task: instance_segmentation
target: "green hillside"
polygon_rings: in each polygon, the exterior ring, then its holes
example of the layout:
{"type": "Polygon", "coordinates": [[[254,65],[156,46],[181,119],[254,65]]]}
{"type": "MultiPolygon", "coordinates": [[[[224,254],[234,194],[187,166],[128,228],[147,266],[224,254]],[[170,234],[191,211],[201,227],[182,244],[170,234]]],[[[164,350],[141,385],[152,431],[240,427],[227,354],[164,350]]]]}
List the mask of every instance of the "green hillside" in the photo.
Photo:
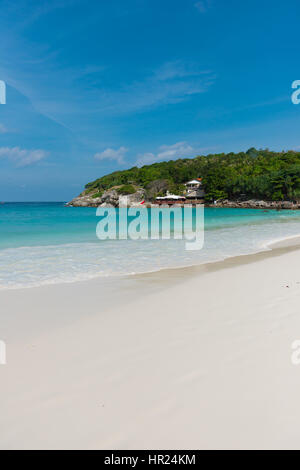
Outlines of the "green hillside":
{"type": "Polygon", "coordinates": [[[147,196],[151,199],[158,195],[165,194],[167,190],[179,195],[184,189],[183,184],[189,180],[198,177],[202,177],[207,201],[226,198],[234,200],[244,198],[250,198],[269,200],[300,200],[300,152],[289,151],[285,152],[272,152],[268,150],[258,150],[251,148],[246,152],[222,154],[214,154],[206,156],[198,156],[192,159],[181,159],[173,161],[155,163],[140,168],[136,167],[122,171],[117,171],[102,177],[86,185],[86,191],[101,195],[103,191],[115,186],[120,186],[124,188],[124,193],[131,192],[133,187],[141,187],[147,190],[147,196]]]}

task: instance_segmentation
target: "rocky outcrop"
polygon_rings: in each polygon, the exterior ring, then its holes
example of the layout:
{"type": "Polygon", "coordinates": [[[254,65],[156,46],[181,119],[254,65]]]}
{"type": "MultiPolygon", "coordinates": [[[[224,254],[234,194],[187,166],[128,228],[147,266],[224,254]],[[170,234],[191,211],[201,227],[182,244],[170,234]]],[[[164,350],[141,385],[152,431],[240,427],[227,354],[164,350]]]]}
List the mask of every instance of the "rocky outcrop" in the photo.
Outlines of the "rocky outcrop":
{"type": "Polygon", "coordinates": [[[100,205],[105,204],[105,206],[110,206],[117,207],[119,202],[119,195],[116,190],[112,189],[112,190],[105,191],[100,199],[100,204],[97,205],[100,205]]]}
{"type": "MultiPolygon", "coordinates": [[[[84,192],[79,196],[75,198],[66,205],[73,207],[119,207],[139,207],[146,197],[145,189],[140,188],[135,193],[127,195],[119,194],[116,189],[111,189],[104,192],[101,197],[95,197],[96,192],[93,194],[84,192]]],[[[233,201],[225,199],[227,200],[219,200],[214,203],[208,204],[204,204],[208,207],[231,208],[265,209],[266,210],[270,209],[277,210],[300,210],[300,202],[286,201],[267,201],[261,200],[233,201]]],[[[155,207],[157,206],[150,203],[151,202],[146,202],[144,207],[155,207]]]]}
{"type": "Polygon", "coordinates": [[[140,188],[134,193],[127,195],[123,195],[121,194],[114,188],[106,191],[99,197],[94,197],[97,196],[97,192],[91,193],[84,192],[65,205],[72,207],[114,207],[125,206],[127,205],[131,207],[138,206],[145,198],[145,193],[144,189],[140,188]]]}
{"type": "Polygon", "coordinates": [[[142,203],[141,202],[145,200],[145,193],[144,189],[140,188],[139,190],[132,194],[126,195],[120,195],[119,198],[119,207],[129,206],[132,207],[138,206],[142,203]]]}
{"type": "Polygon", "coordinates": [[[219,200],[212,204],[207,204],[208,207],[234,208],[239,208],[262,209],[271,209],[280,210],[284,209],[289,210],[295,210],[300,209],[300,202],[284,201],[269,201],[257,200],[237,201],[223,200],[219,200]]]}
{"type": "Polygon", "coordinates": [[[90,195],[82,194],[72,200],[68,203],[67,202],[66,206],[73,207],[98,207],[101,203],[101,198],[94,198],[90,195]]]}

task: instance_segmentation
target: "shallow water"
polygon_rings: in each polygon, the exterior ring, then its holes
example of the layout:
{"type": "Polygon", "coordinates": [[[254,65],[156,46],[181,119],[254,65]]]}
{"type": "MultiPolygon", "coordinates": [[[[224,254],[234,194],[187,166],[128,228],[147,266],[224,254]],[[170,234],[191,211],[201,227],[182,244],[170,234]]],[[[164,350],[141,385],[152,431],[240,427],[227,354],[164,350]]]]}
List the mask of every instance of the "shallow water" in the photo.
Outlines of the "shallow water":
{"type": "MultiPolygon", "coordinates": [[[[221,260],[233,256],[253,253],[267,249],[270,242],[300,234],[300,211],[265,211],[261,210],[208,208],[204,211],[205,216],[204,245],[203,250],[187,251],[185,240],[175,240],[173,236],[166,240],[139,239],[135,240],[99,240],[96,235],[96,229],[99,219],[94,208],[66,208],[63,203],[8,203],[0,206],[0,289],[27,287],[65,282],[71,282],[95,278],[153,271],[169,267],[186,266],[221,260]]],[[[150,216],[149,209],[143,209],[150,216]]],[[[174,232],[178,229],[175,223],[174,232]]]]}

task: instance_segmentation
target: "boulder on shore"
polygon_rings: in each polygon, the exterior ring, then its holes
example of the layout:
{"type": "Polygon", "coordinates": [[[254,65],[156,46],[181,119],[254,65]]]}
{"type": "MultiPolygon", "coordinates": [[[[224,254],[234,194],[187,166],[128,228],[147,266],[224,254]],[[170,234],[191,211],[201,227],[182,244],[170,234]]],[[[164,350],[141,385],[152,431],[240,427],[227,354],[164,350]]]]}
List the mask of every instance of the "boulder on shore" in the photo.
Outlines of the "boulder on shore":
{"type": "Polygon", "coordinates": [[[98,194],[97,192],[91,193],[84,192],[80,195],[65,205],[72,207],[116,207],[123,206],[123,207],[127,205],[131,207],[138,206],[145,198],[145,193],[144,189],[140,188],[135,192],[131,194],[125,195],[120,194],[115,187],[106,191],[99,197],[94,196],[98,194]]]}

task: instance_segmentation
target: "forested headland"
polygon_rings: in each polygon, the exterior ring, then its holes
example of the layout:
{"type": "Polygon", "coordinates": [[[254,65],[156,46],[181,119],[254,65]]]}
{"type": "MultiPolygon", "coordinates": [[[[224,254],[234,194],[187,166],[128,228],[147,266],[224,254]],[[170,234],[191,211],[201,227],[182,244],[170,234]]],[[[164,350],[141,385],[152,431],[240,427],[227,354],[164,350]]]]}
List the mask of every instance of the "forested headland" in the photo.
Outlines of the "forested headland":
{"type": "Polygon", "coordinates": [[[205,198],[207,202],[223,199],[237,200],[244,199],[260,199],[268,201],[280,201],[285,200],[300,201],[300,152],[290,151],[274,152],[267,149],[261,150],[251,148],[247,152],[211,154],[206,156],[198,156],[191,159],[185,158],[155,163],[140,168],[136,167],[126,170],[113,172],[87,184],[85,190],[86,194],[93,193],[93,197],[99,197],[110,188],[117,187],[120,194],[131,194],[139,187],[145,189],[149,201],[159,195],[164,195],[168,191],[180,195],[184,190],[184,183],[192,179],[201,177],[205,191],[205,198]]]}

